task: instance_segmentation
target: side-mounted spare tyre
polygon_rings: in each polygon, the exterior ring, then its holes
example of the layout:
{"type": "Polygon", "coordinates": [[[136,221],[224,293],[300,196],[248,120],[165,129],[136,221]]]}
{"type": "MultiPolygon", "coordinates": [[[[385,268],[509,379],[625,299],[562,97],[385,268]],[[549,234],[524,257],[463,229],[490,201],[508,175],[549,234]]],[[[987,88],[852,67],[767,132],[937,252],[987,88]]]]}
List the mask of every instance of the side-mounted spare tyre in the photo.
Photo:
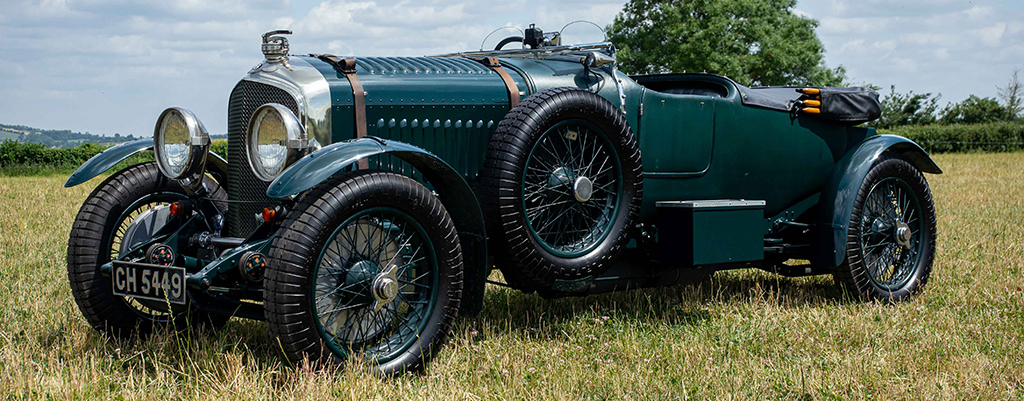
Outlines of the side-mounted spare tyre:
{"type": "Polygon", "coordinates": [[[555,295],[576,290],[577,281],[603,273],[628,240],[629,232],[638,214],[642,193],[641,161],[638,144],[623,114],[611,102],[592,92],[571,88],[556,88],[534,94],[512,109],[501,122],[490,142],[481,176],[481,198],[489,225],[488,231],[495,262],[509,283],[519,289],[555,295]]]}

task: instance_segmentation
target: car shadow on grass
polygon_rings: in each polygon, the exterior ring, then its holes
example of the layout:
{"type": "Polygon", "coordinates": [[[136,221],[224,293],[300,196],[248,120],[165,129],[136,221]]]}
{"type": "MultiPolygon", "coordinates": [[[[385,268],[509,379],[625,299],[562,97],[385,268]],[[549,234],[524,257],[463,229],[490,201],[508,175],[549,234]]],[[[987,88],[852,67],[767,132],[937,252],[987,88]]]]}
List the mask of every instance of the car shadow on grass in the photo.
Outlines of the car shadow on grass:
{"type": "Polygon", "coordinates": [[[719,271],[712,277],[701,281],[667,287],[650,288],[586,296],[549,299],[489,284],[483,311],[476,317],[461,322],[464,329],[471,330],[476,327],[504,328],[508,331],[520,331],[538,339],[563,337],[564,326],[589,319],[602,320],[613,318],[639,324],[651,323],[681,326],[698,326],[713,318],[712,310],[724,308],[757,308],[761,305],[776,308],[826,308],[859,301],[834,284],[831,276],[818,276],[790,278],[758,270],[719,271]]]}
{"type": "MultiPolygon", "coordinates": [[[[828,276],[788,278],[756,270],[719,272],[711,278],[694,283],[568,298],[546,299],[539,296],[488,284],[483,311],[475,317],[458,319],[455,336],[461,336],[477,330],[485,330],[500,335],[548,341],[564,339],[568,326],[598,324],[613,319],[620,324],[641,325],[651,324],[690,327],[706,325],[714,318],[715,310],[723,308],[827,308],[858,301],[838,288],[828,276]]],[[[265,323],[241,319],[233,319],[220,330],[190,330],[156,333],[149,338],[109,342],[96,337],[92,351],[105,354],[112,364],[126,370],[151,369],[154,360],[171,367],[185,368],[185,360],[219,361],[224,354],[244,355],[248,362],[264,369],[276,369],[289,364],[283,358],[268,333],[265,323]]]]}

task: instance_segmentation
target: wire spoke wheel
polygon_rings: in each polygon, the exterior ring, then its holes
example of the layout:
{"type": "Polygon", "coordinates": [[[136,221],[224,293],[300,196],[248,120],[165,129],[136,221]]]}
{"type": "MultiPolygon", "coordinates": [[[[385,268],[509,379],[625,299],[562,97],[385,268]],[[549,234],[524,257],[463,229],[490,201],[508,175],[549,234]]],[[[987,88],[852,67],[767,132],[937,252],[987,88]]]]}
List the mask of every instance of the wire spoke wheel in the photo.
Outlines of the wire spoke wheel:
{"type": "MultiPolygon", "coordinates": [[[[156,212],[161,208],[167,207],[174,201],[188,200],[185,195],[174,193],[158,193],[147,195],[135,202],[122,213],[104,247],[106,259],[101,261],[100,265],[119,258],[140,244],[137,237],[131,244],[126,236],[130,232],[133,225],[142,224],[150,214],[156,212]]],[[[144,319],[156,322],[170,322],[176,313],[184,312],[188,307],[176,305],[171,305],[166,302],[163,302],[120,296],[118,297],[134,312],[144,319]]],[[[153,239],[150,237],[145,240],[153,239]]]]}
{"type": "Polygon", "coordinates": [[[930,191],[922,173],[912,164],[898,155],[887,154],[874,163],[863,180],[854,203],[846,238],[846,258],[833,274],[838,283],[856,292],[865,299],[888,301],[892,302],[907,299],[927,282],[933,266],[936,237],[936,225],[935,210],[930,191]]]}
{"type": "Polygon", "coordinates": [[[463,274],[461,246],[455,225],[442,202],[423,185],[405,176],[374,170],[358,170],[338,175],[310,190],[288,214],[271,246],[264,283],[264,311],[270,332],[291,364],[306,361],[343,366],[351,359],[367,362],[372,371],[388,376],[421,369],[436,355],[449,335],[462,300],[463,274]]]}
{"type": "Polygon", "coordinates": [[[913,274],[920,255],[922,228],[921,208],[918,200],[907,183],[897,177],[888,177],[877,183],[868,194],[860,223],[860,238],[864,261],[870,279],[882,288],[893,290],[903,287],[913,274]]]}
{"type": "Polygon", "coordinates": [[[530,231],[539,243],[555,255],[566,257],[578,256],[588,252],[605,238],[609,231],[616,214],[621,182],[621,171],[620,162],[606,134],[594,125],[582,120],[568,120],[551,127],[536,142],[527,159],[523,180],[523,206],[530,231]]]}
{"type": "Polygon", "coordinates": [[[376,208],[360,212],[343,223],[334,233],[324,248],[316,267],[313,292],[315,318],[322,335],[331,349],[342,355],[360,352],[379,363],[385,362],[414,342],[421,333],[435,298],[437,281],[436,256],[423,229],[407,215],[392,208],[376,208]]]}
{"type": "MultiPolygon", "coordinates": [[[[76,218],[69,236],[67,262],[69,282],[78,307],[93,328],[116,338],[129,338],[137,334],[148,335],[155,329],[168,327],[179,330],[196,327],[217,328],[226,323],[229,316],[201,310],[196,302],[181,305],[158,301],[114,295],[111,276],[101,274],[100,267],[112,260],[128,256],[130,252],[155,240],[162,241],[158,234],[167,220],[169,203],[189,199],[180,185],[163,177],[153,161],[129,167],[114,174],[98,186],[83,204],[76,218]]],[[[226,194],[216,181],[205,176],[204,183],[212,199],[226,199],[226,194]]]]}

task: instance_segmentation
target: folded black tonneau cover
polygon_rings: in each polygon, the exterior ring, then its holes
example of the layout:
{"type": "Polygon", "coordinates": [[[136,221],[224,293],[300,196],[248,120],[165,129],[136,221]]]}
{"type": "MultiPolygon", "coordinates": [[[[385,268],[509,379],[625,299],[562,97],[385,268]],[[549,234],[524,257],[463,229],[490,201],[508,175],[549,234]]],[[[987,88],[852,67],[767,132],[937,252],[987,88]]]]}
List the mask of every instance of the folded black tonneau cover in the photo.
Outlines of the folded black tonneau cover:
{"type": "MultiPolygon", "coordinates": [[[[820,89],[820,112],[817,116],[826,119],[853,125],[860,124],[880,118],[881,110],[878,93],[868,88],[856,87],[841,88],[837,87],[823,87],[814,89],[820,89]]],[[[815,96],[806,95],[798,91],[809,87],[764,87],[750,88],[737,84],[741,94],[742,101],[746,105],[796,113],[800,101],[815,98],[815,96]]]]}

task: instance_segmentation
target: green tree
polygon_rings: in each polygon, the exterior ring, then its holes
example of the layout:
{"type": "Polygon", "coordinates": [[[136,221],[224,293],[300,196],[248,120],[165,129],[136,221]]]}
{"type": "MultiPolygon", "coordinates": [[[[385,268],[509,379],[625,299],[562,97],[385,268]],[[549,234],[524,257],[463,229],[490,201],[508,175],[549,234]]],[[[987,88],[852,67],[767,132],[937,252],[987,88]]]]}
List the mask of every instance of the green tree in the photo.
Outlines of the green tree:
{"type": "Polygon", "coordinates": [[[971,95],[962,102],[948,105],[943,111],[940,119],[940,123],[945,124],[973,124],[995,122],[1009,120],[1007,109],[1003,106],[994,98],[980,98],[974,95],[971,95]]]}
{"type": "Polygon", "coordinates": [[[845,79],[845,68],[829,69],[824,62],[824,47],[815,32],[818,21],[793,13],[796,0],[631,0],[608,28],[608,37],[619,49],[617,56],[619,67],[626,73],[698,72],[703,71],[725,75],[748,85],[810,85],[819,86],[840,85],[845,79]]]}
{"type": "Polygon", "coordinates": [[[1007,119],[1012,120],[1019,118],[1024,108],[1024,99],[1021,98],[1024,96],[1024,88],[1018,79],[1019,69],[1013,72],[1009,81],[1005,87],[998,88],[998,97],[1003,100],[1007,110],[1007,119]]]}
{"type": "Polygon", "coordinates": [[[905,94],[897,93],[893,84],[890,89],[890,93],[882,97],[880,102],[882,111],[881,118],[868,124],[873,127],[886,129],[901,126],[930,124],[936,122],[936,112],[940,95],[934,96],[930,93],[916,94],[912,91],[905,94]]]}

